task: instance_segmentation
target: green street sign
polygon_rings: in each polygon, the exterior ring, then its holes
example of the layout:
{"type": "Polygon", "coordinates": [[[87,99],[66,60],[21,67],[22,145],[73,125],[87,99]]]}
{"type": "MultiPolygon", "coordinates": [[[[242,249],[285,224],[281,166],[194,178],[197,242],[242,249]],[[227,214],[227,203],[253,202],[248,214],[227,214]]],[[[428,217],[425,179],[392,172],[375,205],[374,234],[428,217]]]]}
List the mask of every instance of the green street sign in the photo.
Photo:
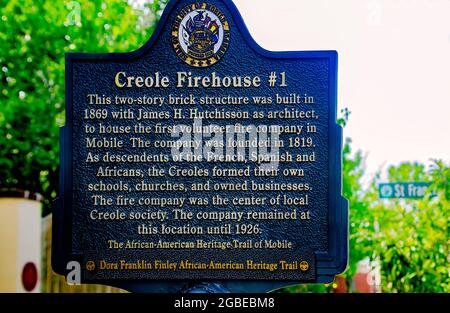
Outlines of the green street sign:
{"type": "Polygon", "coordinates": [[[379,197],[382,199],[393,199],[397,198],[410,199],[420,199],[424,198],[428,188],[431,184],[427,182],[408,182],[406,183],[402,182],[397,183],[383,183],[379,184],[379,197]]]}

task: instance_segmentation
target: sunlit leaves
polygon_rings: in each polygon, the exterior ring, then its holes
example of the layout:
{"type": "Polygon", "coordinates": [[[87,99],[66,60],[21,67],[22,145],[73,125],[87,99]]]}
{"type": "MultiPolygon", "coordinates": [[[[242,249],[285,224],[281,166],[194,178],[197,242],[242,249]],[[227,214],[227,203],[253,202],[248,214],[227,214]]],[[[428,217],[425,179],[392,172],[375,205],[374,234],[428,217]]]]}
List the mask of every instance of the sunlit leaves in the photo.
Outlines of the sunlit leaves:
{"type": "Polygon", "coordinates": [[[152,1],[152,11],[133,8],[126,0],[87,0],[67,1],[1,0],[0,5],[0,169],[0,187],[25,189],[43,194],[47,202],[57,195],[59,164],[59,127],[64,124],[64,102],[65,84],[64,53],[69,52],[121,52],[135,50],[144,44],[154,29],[157,13],[164,6],[166,1],[152,1]],[[153,23],[142,23],[151,17],[153,23]]]}

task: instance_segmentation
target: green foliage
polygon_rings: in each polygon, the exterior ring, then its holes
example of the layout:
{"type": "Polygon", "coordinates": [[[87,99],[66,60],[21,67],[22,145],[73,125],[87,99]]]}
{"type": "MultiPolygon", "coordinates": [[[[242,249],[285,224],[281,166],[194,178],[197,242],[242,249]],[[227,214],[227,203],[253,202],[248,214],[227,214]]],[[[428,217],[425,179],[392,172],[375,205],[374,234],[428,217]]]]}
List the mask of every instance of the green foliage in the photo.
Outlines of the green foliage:
{"type": "Polygon", "coordinates": [[[449,252],[449,233],[448,229],[450,213],[449,191],[450,173],[449,167],[442,162],[436,161],[432,169],[427,171],[423,164],[406,162],[399,165],[388,167],[388,182],[417,182],[424,181],[433,182],[425,199],[395,199],[381,200],[378,196],[378,185],[381,181],[379,174],[374,177],[370,186],[364,192],[358,182],[362,176],[352,174],[352,168],[363,170],[357,152],[353,158],[349,158],[344,147],[344,194],[350,201],[350,267],[345,274],[350,282],[355,272],[357,262],[367,257],[376,262],[380,265],[382,291],[387,292],[450,292],[450,284],[448,264],[449,252]],[[438,194],[435,198],[431,194],[434,189],[438,194]],[[356,190],[356,198],[354,192],[347,193],[352,190],[356,190]]]}
{"type": "Polygon", "coordinates": [[[43,194],[47,204],[56,196],[58,187],[59,145],[59,127],[64,124],[64,52],[121,52],[134,50],[143,45],[153,31],[166,0],[154,1],[145,8],[135,9],[124,0],[86,0],[70,1],[0,0],[0,157],[0,188],[19,188],[43,194]]]}
{"type": "MultiPolygon", "coordinates": [[[[365,173],[365,169],[363,153],[359,150],[354,152],[351,146],[351,139],[346,138],[343,149],[343,195],[349,201],[350,211],[349,221],[350,225],[349,236],[349,262],[347,270],[343,275],[347,281],[347,286],[351,286],[352,279],[356,271],[357,262],[372,255],[372,251],[370,247],[371,243],[368,240],[366,234],[373,231],[373,222],[370,217],[366,214],[368,207],[361,181],[365,173]]],[[[290,287],[282,290],[288,292],[329,292],[333,290],[333,284],[318,284],[314,285],[302,285],[290,287]]],[[[345,107],[341,112],[341,117],[338,118],[338,124],[345,127],[347,125],[351,112],[345,107]]]]}
{"type": "Polygon", "coordinates": [[[353,277],[356,272],[358,262],[363,259],[371,255],[371,245],[369,233],[374,232],[374,224],[373,217],[367,214],[369,203],[366,198],[362,184],[362,180],[365,173],[364,157],[359,150],[354,153],[351,148],[351,140],[347,138],[343,150],[343,192],[344,196],[349,202],[349,264],[347,270],[344,275],[347,279],[348,286],[351,286],[353,277]]]}
{"type": "MultiPolygon", "coordinates": [[[[373,261],[377,261],[380,266],[382,288],[383,292],[450,292],[450,271],[448,265],[450,261],[449,247],[450,197],[450,167],[441,161],[435,161],[434,165],[428,172],[424,165],[419,163],[403,163],[398,166],[392,166],[387,169],[389,182],[432,182],[427,195],[424,199],[380,200],[378,196],[378,185],[381,181],[379,172],[372,180],[371,185],[367,188],[361,187],[361,181],[365,174],[364,159],[360,150],[352,154],[351,141],[347,139],[343,151],[343,194],[350,202],[349,261],[349,267],[344,274],[350,287],[358,261],[368,257],[373,261]],[[433,189],[438,193],[436,197],[431,196],[433,189]]],[[[350,114],[349,110],[342,110],[342,118],[338,120],[341,125],[346,125],[350,114]]]]}
{"type": "Polygon", "coordinates": [[[305,284],[301,285],[296,285],[280,289],[275,292],[279,293],[327,293],[331,291],[332,290],[332,286],[328,284],[305,284]]]}
{"type": "MultiPolygon", "coordinates": [[[[352,152],[351,140],[347,139],[343,148],[343,194],[349,201],[350,210],[349,223],[349,266],[343,276],[347,279],[347,284],[351,289],[353,277],[356,273],[357,263],[366,258],[376,261],[380,266],[382,290],[386,292],[450,292],[450,271],[448,265],[450,261],[449,245],[450,201],[450,167],[440,161],[435,161],[434,166],[428,170],[423,164],[406,162],[399,165],[388,167],[388,182],[433,182],[425,199],[380,200],[378,196],[378,185],[381,181],[379,172],[371,181],[371,185],[364,188],[361,183],[366,174],[363,155],[361,151],[352,152]],[[433,190],[437,191],[437,197],[430,195],[433,190]]],[[[283,292],[330,292],[335,285],[301,285],[282,289],[283,292]]],[[[338,121],[343,127],[347,124],[350,113],[348,110],[341,110],[342,116],[338,121]]]]}
{"type": "Polygon", "coordinates": [[[450,292],[450,275],[448,265],[449,259],[449,243],[450,201],[449,194],[450,168],[442,162],[436,161],[434,167],[427,172],[423,165],[415,163],[403,163],[396,167],[391,166],[388,170],[390,182],[406,181],[431,181],[432,185],[424,199],[418,200],[373,200],[370,210],[377,222],[379,230],[373,233],[371,246],[373,250],[372,258],[378,260],[381,266],[382,284],[383,291],[390,292],[450,292]],[[437,191],[437,196],[431,196],[432,189],[437,191]]]}

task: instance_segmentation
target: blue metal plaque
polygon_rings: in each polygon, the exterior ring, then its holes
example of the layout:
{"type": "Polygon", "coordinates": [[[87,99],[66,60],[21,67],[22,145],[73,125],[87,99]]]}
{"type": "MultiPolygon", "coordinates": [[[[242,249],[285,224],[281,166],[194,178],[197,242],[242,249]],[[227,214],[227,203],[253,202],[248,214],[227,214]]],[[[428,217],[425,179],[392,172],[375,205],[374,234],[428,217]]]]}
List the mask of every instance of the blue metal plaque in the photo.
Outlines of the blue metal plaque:
{"type": "Polygon", "coordinates": [[[169,3],[153,36],[143,47],[134,52],[103,54],[67,53],[66,58],[66,125],[61,130],[61,165],[60,194],[54,205],[53,253],[52,260],[54,271],[66,275],[69,261],[80,263],[82,282],[108,284],[136,291],[177,292],[194,281],[215,281],[235,292],[259,292],[300,283],[328,283],[346,268],[348,249],[348,204],[341,194],[341,161],[342,129],[336,124],[337,56],[336,51],[274,52],[264,50],[253,40],[234,4],[228,0],[193,1],[182,0],[169,3]],[[189,140],[181,140],[188,133],[189,140]]]}

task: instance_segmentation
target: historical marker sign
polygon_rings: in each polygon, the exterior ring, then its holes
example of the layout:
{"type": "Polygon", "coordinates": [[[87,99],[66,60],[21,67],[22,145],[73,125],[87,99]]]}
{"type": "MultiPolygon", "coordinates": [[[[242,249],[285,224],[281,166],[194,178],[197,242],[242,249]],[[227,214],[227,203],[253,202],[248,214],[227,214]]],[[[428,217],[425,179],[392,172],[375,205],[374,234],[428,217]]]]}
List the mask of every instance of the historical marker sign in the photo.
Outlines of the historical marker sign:
{"type": "Polygon", "coordinates": [[[397,198],[412,199],[423,199],[428,189],[431,184],[427,182],[411,182],[407,183],[403,182],[401,183],[383,183],[379,184],[379,197],[382,199],[393,199],[397,198]]]}
{"type": "Polygon", "coordinates": [[[347,265],[348,204],[341,194],[341,129],[336,123],[337,53],[333,51],[301,52],[270,52],[259,47],[250,36],[236,8],[230,0],[190,1],[171,1],[167,7],[157,29],[149,42],[136,52],[117,54],[66,54],[66,125],[61,131],[61,195],[55,203],[54,218],[53,266],[58,273],[67,274],[67,263],[73,261],[81,263],[81,281],[131,287],[146,283],[146,290],[174,290],[189,280],[220,280],[233,291],[261,291],[298,282],[331,282],[347,265]]]}

